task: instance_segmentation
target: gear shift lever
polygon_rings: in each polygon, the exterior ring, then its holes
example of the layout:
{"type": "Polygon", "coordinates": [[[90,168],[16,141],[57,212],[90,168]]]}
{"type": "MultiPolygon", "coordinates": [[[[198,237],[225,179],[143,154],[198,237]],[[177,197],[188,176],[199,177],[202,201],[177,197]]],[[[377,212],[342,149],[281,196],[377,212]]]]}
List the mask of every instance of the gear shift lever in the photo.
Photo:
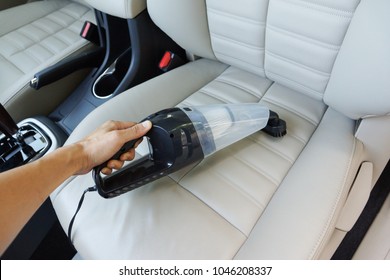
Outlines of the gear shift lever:
{"type": "Polygon", "coordinates": [[[13,119],[2,105],[0,103],[0,172],[2,172],[17,167],[34,160],[44,155],[50,147],[51,143],[50,139],[46,135],[33,121],[24,121],[17,125],[13,119]]]}
{"type": "Polygon", "coordinates": [[[4,105],[0,104],[0,131],[3,132],[6,137],[11,138],[17,133],[19,129],[16,123],[15,122],[3,106],[4,105]]]}

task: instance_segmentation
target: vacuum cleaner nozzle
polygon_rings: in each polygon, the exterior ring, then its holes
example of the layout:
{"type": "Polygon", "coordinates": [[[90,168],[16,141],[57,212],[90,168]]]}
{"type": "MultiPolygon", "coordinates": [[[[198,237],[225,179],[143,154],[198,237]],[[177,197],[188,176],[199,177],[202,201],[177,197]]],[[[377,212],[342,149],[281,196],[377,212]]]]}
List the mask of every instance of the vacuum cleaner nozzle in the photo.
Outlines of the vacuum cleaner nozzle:
{"type": "Polygon", "coordinates": [[[287,134],[286,122],[285,121],[279,118],[278,114],[272,111],[270,111],[270,114],[269,119],[266,126],[263,129],[264,132],[274,137],[281,137],[287,134]]]}
{"type": "MultiPolygon", "coordinates": [[[[152,122],[153,126],[145,136],[149,147],[149,153],[139,159],[134,161],[112,174],[107,176],[101,175],[101,170],[106,166],[107,162],[94,168],[93,175],[99,194],[106,198],[114,197],[134,189],[178,170],[191,164],[195,164],[219,150],[240,140],[257,131],[263,129],[267,133],[276,137],[280,137],[286,134],[286,123],[278,117],[278,115],[262,105],[254,103],[246,104],[225,104],[166,109],[153,114],[144,119],[152,122]]],[[[132,140],[127,143],[114,155],[113,159],[118,159],[122,153],[134,146],[137,140],[132,140]]]]}

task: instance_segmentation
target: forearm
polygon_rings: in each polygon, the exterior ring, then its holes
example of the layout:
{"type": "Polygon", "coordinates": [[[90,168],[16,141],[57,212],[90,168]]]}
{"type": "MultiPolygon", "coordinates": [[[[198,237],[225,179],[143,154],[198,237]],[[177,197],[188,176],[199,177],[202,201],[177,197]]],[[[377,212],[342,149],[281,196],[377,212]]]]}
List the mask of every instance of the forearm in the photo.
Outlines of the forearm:
{"type": "Polygon", "coordinates": [[[59,149],[34,162],[12,170],[0,174],[0,219],[1,223],[0,232],[0,243],[1,241],[0,252],[2,253],[17,234],[55,188],[80,169],[82,157],[82,147],[77,144],[73,144],[59,149]]]}

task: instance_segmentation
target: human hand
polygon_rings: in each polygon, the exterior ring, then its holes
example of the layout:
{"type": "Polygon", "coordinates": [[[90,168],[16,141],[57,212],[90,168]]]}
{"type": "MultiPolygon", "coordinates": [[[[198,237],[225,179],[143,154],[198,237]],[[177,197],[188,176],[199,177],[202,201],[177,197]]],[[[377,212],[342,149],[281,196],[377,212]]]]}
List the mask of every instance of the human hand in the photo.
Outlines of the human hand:
{"type": "MultiPolygon", "coordinates": [[[[81,169],[75,174],[86,174],[94,167],[105,162],[109,159],[127,142],[131,140],[137,139],[145,135],[153,125],[149,120],[141,123],[114,121],[108,121],[84,139],[77,143],[82,146],[83,154],[83,162],[81,162],[81,169]]],[[[101,172],[107,175],[111,173],[113,169],[119,169],[123,166],[124,161],[133,160],[135,156],[135,149],[142,140],[141,138],[133,148],[121,155],[119,160],[111,160],[107,163],[107,167],[103,168],[101,172]]]]}

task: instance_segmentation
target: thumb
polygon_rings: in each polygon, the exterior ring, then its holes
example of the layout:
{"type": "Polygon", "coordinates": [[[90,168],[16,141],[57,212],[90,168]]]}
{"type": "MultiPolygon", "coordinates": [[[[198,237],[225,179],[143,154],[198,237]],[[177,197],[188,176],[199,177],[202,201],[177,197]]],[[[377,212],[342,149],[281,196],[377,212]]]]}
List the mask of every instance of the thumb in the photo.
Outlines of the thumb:
{"type": "Polygon", "coordinates": [[[139,123],[135,125],[128,129],[128,136],[132,138],[133,139],[139,138],[143,136],[151,129],[152,125],[151,121],[148,120],[141,123],[139,123]]]}

